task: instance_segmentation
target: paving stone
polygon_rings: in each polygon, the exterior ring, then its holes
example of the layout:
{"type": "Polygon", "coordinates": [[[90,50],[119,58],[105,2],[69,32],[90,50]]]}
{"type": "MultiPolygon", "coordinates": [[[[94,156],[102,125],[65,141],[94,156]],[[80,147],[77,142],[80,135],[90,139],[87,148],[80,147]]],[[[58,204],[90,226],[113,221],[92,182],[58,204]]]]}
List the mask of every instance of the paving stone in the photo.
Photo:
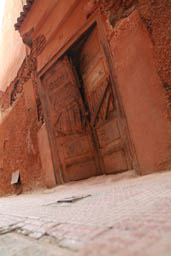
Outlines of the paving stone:
{"type": "Polygon", "coordinates": [[[23,235],[27,235],[26,236],[30,234],[32,232],[28,230],[24,230],[22,229],[18,231],[17,232],[23,235]]]}
{"type": "Polygon", "coordinates": [[[33,232],[29,234],[29,237],[36,239],[40,239],[45,233],[37,232],[33,232]]]}
{"type": "Polygon", "coordinates": [[[108,229],[109,228],[99,227],[95,227],[86,225],[74,224],[60,224],[53,228],[48,230],[46,233],[55,237],[59,240],[67,239],[70,240],[70,239],[72,240],[84,242],[88,241],[94,238],[98,235],[102,233],[108,229]]]}
{"type": "MultiPolygon", "coordinates": [[[[11,233],[16,228],[20,235],[25,234],[24,239],[34,241],[36,246],[40,241],[51,241],[52,237],[55,244],[68,249],[66,255],[70,253],[75,255],[84,256],[115,256],[163,256],[170,255],[171,235],[171,172],[157,173],[141,177],[126,173],[121,175],[113,175],[96,177],[86,180],[63,185],[47,191],[42,192],[4,198],[0,198],[0,231],[6,230],[11,233]],[[83,194],[90,194],[92,196],[76,202],[68,207],[55,207],[49,204],[63,198],[82,195],[83,194]]],[[[2,250],[5,256],[6,251],[5,247],[11,246],[14,244],[11,240],[11,245],[4,243],[2,250]]],[[[0,240],[4,236],[0,235],[0,240]]]]}
{"type": "Polygon", "coordinates": [[[66,248],[73,251],[77,251],[81,250],[83,246],[83,242],[77,240],[71,239],[64,239],[59,242],[59,246],[64,247],[62,248],[66,248]]]}
{"type": "Polygon", "coordinates": [[[25,256],[65,256],[63,255],[68,256],[70,255],[69,251],[68,254],[67,254],[63,252],[58,248],[54,246],[47,244],[39,243],[36,241],[27,239],[26,237],[21,237],[15,234],[11,233],[11,234],[4,235],[0,237],[0,256],[20,256],[18,255],[25,256]]]}

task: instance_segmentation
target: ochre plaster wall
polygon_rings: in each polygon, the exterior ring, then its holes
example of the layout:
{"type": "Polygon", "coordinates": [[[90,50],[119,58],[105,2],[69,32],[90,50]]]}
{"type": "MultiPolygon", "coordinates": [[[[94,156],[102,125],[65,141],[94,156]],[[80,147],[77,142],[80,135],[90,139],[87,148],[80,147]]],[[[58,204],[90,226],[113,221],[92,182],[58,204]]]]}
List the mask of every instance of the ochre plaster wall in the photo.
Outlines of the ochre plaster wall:
{"type": "Polygon", "coordinates": [[[164,86],[164,87],[171,86],[171,1],[167,0],[154,0],[156,1],[150,0],[139,0],[139,4],[138,8],[140,16],[147,28],[153,45],[153,53],[155,57],[155,62],[157,70],[158,73],[161,79],[164,86]]]}
{"type": "Polygon", "coordinates": [[[122,19],[115,25],[113,36],[110,43],[111,45],[115,70],[117,83],[126,115],[129,130],[136,152],[139,163],[140,173],[144,174],[159,170],[163,170],[169,168],[171,165],[171,123],[166,117],[166,104],[164,94],[165,92],[156,68],[156,59],[154,53],[153,43],[146,27],[140,17],[138,11],[134,11],[128,18],[122,19]]]}
{"type": "Polygon", "coordinates": [[[15,187],[9,183],[11,183],[12,172],[15,172],[16,170],[20,170],[21,184],[23,191],[29,190],[36,187],[42,187],[44,183],[43,181],[44,179],[41,169],[41,163],[39,155],[38,141],[37,134],[39,129],[39,125],[37,117],[37,110],[33,96],[34,97],[33,93],[31,93],[32,90],[31,83],[27,83],[27,88],[20,96],[11,110],[6,116],[3,121],[0,125],[0,195],[9,194],[15,192],[15,187]],[[28,91],[30,91],[30,100],[25,100],[28,91]]]}
{"type": "Polygon", "coordinates": [[[12,80],[16,77],[16,74],[24,58],[25,54],[25,47],[19,34],[14,28],[14,24],[16,23],[17,18],[22,10],[22,1],[20,0],[6,0],[2,25],[1,35],[0,48],[0,90],[5,91],[5,90],[9,85],[12,80]]]}

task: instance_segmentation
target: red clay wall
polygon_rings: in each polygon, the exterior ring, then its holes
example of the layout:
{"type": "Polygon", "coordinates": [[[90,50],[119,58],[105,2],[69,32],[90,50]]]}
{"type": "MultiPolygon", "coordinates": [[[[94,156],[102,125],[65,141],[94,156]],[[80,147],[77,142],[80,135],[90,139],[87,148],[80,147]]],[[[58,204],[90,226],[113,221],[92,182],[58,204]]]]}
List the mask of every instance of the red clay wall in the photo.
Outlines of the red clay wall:
{"type": "Polygon", "coordinates": [[[166,1],[149,1],[140,1],[138,9],[131,14],[128,18],[124,18],[117,22],[114,28],[113,35],[110,43],[112,50],[116,76],[117,84],[126,115],[129,130],[136,152],[140,167],[139,170],[141,174],[144,174],[159,170],[163,170],[171,167],[171,124],[166,117],[166,101],[164,96],[165,92],[162,81],[169,82],[169,68],[171,68],[170,61],[163,57],[169,50],[168,39],[169,33],[168,28],[161,29],[164,24],[168,23],[168,13],[166,1]],[[151,26],[151,31],[146,25],[141,17],[142,13],[149,18],[151,26]],[[155,2],[154,9],[152,7],[152,2],[155,2]],[[149,10],[150,5],[152,9],[149,10]]]}
{"type": "Polygon", "coordinates": [[[37,134],[38,130],[37,111],[35,107],[27,108],[25,104],[24,93],[22,93],[11,110],[6,116],[3,121],[0,125],[0,156],[2,160],[0,167],[0,195],[16,192],[11,183],[11,173],[19,169],[20,171],[21,183],[24,191],[26,190],[40,186],[43,186],[43,177],[41,169],[41,165],[39,155],[37,134]]]}
{"type": "Polygon", "coordinates": [[[171,1],[167,0],[139,0],[139,4],[138,9],[140,16],[147,28],[151,39],[153,44],[153,51],[155,58],[155,62],[157,70],[158,73],[161,79],[163,84],[165,87],[170,86],[171,86],[171,1]]]}

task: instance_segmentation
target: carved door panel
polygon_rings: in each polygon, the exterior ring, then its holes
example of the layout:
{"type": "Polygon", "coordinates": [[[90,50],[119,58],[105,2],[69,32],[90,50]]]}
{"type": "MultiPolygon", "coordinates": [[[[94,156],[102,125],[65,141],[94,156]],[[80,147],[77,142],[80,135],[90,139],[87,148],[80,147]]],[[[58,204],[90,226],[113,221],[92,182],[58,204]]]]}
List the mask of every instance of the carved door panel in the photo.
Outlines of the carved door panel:
{"type": "Polygon", "coordinates": [[[82,77],[84,85],[85,98],[89,107],[90,119],[90,123],[96,137],[97,145],[99,154],[102,161],[101,162],[103,166],[101,166],[105,173],[113,173],[126,170],[128,169],[128,166],[126,154],[126,150],[124,146],[124,142],[122,138],[118,124],[119,124],[118,113],[116,106],[115,96],[114,96],[111,83],[110,75],[104,55],[103,51],[100,44],[98,37],[98,32],[96,28],[95,28],[90,35],[84,45],[81,51],[80,56],[80,70],[82,77]]]}
{"type": "Polygon", "coordinates": [[[84,106],[79,89],[79,85],[72,69],[72,66],[67,56],[60,60],[48,71],[47,71],[43,77],[42,82],[48,102],[48,112],[50,117],[51,127],[53,127],[53,132],[56,142],[57,148],[62,164],[63,174],[65,182],[75,180],[77,180],[90,177],[98,174],[98,169],[99,169],[97,156],[89,126],[86,118],[84,106]]]}

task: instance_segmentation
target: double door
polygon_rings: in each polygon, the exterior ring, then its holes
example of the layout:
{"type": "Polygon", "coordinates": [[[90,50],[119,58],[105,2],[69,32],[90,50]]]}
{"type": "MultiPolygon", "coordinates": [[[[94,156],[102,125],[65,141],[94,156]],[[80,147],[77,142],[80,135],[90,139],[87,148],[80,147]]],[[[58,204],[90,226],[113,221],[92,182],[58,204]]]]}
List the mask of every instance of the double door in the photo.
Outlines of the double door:
{"type": "Polygon", "coordinates": [[[47,111],[50,117],[48,121],[52,127],[52,131],[62,168],[62,175],[65,182],[82,179],[101,174],[109,174],[127,170],[130,165],[125,139],[120,129],[119,121],[120,122],[118,109],[116,105],[116,97],[113,92],[111,74],[110,74],[103,50],[99,41],[97,28],[96,27],[82,44],[76,56],[77,60],[76,66],[74,67],[70,56],[66,54],[51,67],[43,76],[42,83],[47,100],[47,111]]]}

